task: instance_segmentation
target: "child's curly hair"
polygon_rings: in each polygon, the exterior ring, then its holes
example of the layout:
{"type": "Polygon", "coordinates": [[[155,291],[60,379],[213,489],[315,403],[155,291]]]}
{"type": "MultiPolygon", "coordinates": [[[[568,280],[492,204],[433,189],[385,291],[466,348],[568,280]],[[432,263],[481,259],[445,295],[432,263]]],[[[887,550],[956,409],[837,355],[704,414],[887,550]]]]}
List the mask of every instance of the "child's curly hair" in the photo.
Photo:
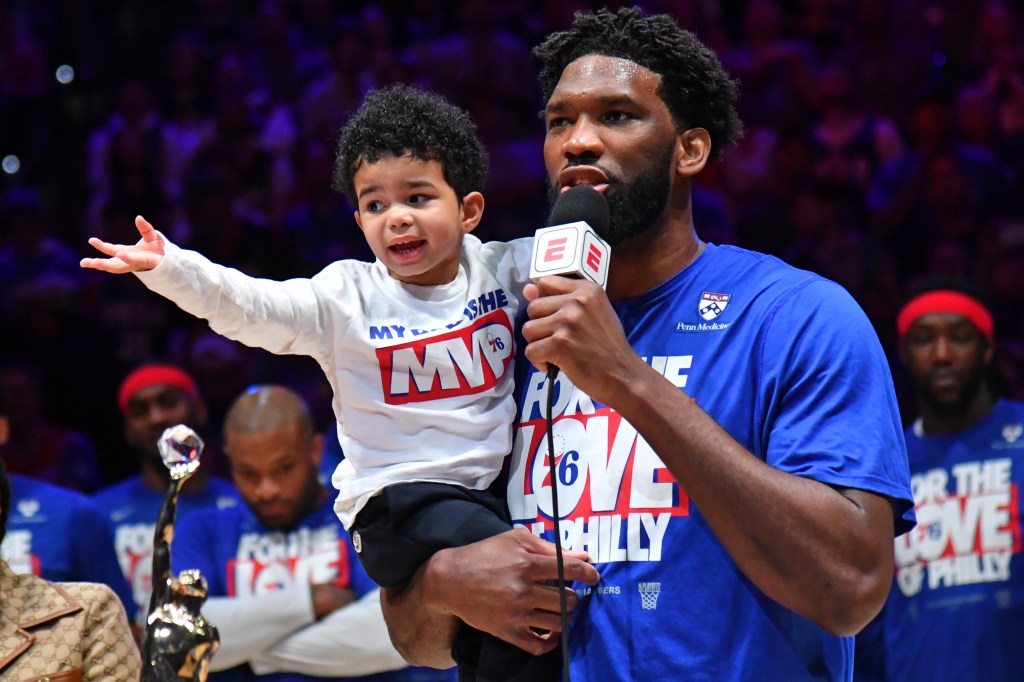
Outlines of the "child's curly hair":
{"type": "Polygon", "coordinates": [[[353,183],[354,175],[362,163],[375,162],[388,155],[405,156],[424,161],[434,160],[440,162],[445,180],[453,189],[460,200],[472,191],[482,191],[486,179],[488,160],[486,150],[476,134],[476,127],[467,112],[453,104],[440,95],[403,84],[398,84],[371,91],[358,109],[341,130],[333,174],[333,188],[345,195],[354,206],[358,206],[353,183]]]}

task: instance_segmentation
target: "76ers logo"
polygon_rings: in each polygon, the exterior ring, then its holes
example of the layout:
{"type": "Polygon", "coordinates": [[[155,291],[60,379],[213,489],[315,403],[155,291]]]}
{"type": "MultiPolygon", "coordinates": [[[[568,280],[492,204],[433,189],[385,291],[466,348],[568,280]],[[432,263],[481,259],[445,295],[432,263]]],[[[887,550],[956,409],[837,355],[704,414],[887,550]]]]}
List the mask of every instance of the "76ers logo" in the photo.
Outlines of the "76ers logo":
{"type": "Polygon", "coordinates": [[[704,320],[709,321],[714,319],[720,315],[726,308],[731,298],[731,294],[723,294],[703,291],[698,307],[698,311],[700,315],[704,320]]]}
{"type": "Polygon", "coordinates": [[[379,361],[385,402],[389,404],[406,404],[485,392],[496,386],[511,364],[514,356],[514,347],[512,327],[508,313],[502,308],[478,318],[470,324],[446,333],[420,338],[403,344],[378,348],[376,352],[379,361]]]}

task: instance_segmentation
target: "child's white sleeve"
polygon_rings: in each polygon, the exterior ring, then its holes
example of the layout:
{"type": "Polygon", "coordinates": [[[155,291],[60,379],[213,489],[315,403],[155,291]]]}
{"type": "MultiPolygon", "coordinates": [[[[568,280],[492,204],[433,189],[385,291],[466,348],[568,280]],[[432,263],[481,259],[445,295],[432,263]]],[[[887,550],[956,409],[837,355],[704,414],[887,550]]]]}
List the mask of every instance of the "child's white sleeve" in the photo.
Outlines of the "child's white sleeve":
{"type": "Polygon", "coordinates": [[[228,338],[278,354],[296,354],[316,356],[323,345],[325,316],[320,314],[321,302],[317,286],[309,279],[296,279],[277,281],[252,277],[241,272],[212,262],[197,252],[186,250],[167,242],[164,260],[153,270],[135,273],[146,287],[172,301],[183,310],[197,317],[207,320],[214,331],[228,338]]]}

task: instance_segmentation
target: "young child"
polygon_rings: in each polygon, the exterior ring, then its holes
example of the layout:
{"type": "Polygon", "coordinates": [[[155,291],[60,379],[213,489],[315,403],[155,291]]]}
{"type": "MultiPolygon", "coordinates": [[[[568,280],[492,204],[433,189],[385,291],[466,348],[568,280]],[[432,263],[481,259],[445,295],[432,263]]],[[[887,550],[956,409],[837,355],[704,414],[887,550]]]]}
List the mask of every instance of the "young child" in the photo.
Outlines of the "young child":
{"type": "MultiPolygon", "coordinates": [[[[83,258],[81,266],[113,273],[133,272],[149,288],[204,320],[221,335],[280,354],[306,354],[319,362],[334,390],[333,405],[345,458],[332,476],[338,492],[335,507],[370,577],[383,587],[401,587],[430,555],[441,548],[468,544],[511,528],[503,499],[489,491],[511,446],[514,320],[525,300],[521,292],[530,275],[531,239],[485,244],[469,234],[482,219],[487,158],[469,115],[439,96],[400,84],[372,92],[341,131],[333,182],[357,207],[355,218],[377,260],[372,263],[350,260],[334,262],[312,278],[278,282],[253,278],[172,244],[140,215],[135,222],[142,239],[135,245],[111,244],[92,237],[88,242],[109,258],[83,258]]],[[[536,658],[513,646],[463,627],[452,654],[465,673],[481,665],[480,677],[532,680],[558,677],[558,657],[536,658]]]]}

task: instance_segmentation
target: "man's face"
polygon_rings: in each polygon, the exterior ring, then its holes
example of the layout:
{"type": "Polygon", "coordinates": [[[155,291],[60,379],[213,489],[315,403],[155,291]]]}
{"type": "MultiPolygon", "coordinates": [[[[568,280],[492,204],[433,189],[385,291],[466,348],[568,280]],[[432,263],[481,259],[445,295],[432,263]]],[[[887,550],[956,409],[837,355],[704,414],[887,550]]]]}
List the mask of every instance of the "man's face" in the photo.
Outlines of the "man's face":
{"type": "Polygon", "coordinates": [[[180,424],[185,424],[193,428],[200,426],[205,416],[201,405],[193,398],[178,388],[167,385],[157,384],[139,390],[129,399],[124,420],[124,435],[128,444],[163,469],[163,465],[157,444],[160,437],[166,428],[180,424]]]}
{"type": "Polygon", "coordinates": [[[657,92],[661,79],[659,75],[628,60],[607,56],[592,55],[579,58],[566,67],[547,104],[545,116],[547,130],[544,147],[544,156],[549,179],[549,198],[553,204],[559,193],[578,184],[588,185],[605,194],[609,204],[610,218],[609,242],[614,245],[652,227],[664,211],[673,183],[678,137],[670,112],[657,92]]]}
{"type": "Polygon", "coordinates": [[[305,433],[293,422],[265,432],[246,432],[227,429],[225,433],[225,452],[230,460],[233,481],[242,497],[262,524],[269,530],[287,530],[304,516],[319,506],[323,499],[323,490],[317,479],[322,443],[321,437],[305,433]]]}
{"type": "Polygon", "coordinates": [[[965,316],[949,313],[935,313],[922,316],[910,326],[902,347],[902,358],[919,399],[933,410],[940,412],[962,412],[984,388],[984,371],[991,359],[991,348],[979,330],[965,316]]]}

